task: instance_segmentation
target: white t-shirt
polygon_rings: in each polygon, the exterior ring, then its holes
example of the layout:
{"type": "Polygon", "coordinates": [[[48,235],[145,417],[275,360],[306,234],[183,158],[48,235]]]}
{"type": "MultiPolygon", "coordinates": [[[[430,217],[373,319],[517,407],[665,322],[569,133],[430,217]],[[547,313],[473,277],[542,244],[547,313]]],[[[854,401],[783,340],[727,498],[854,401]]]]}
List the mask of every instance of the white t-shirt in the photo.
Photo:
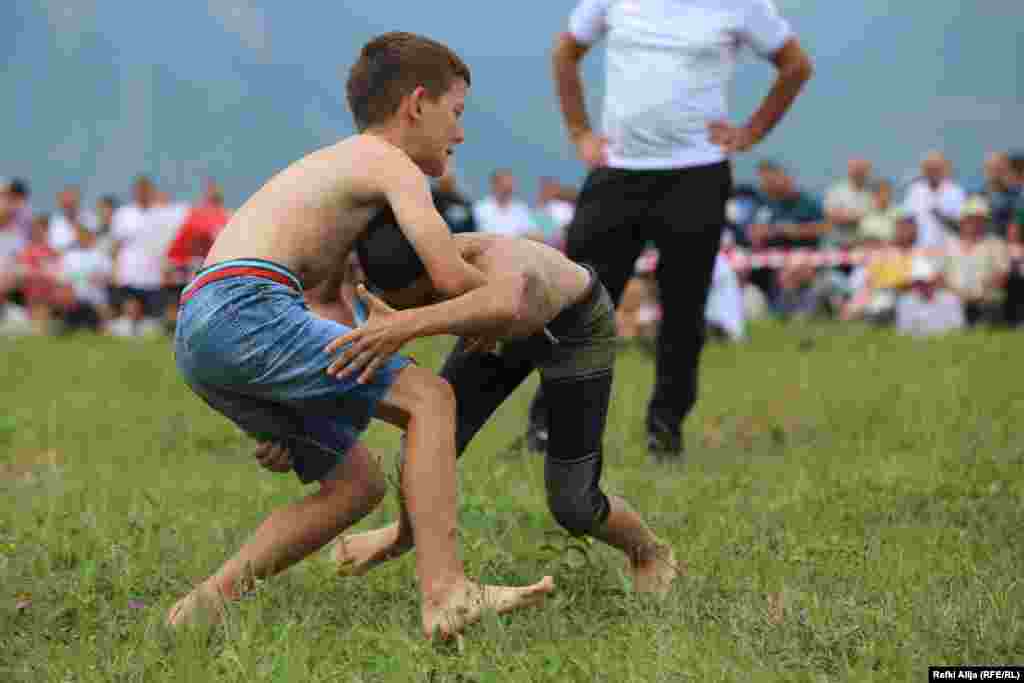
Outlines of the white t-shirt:
{"type": "Polygon", "coordinates": [[[62,256],[62,269],[64,278],[71,284],[77,300],[95,306],[108,304],[108,292],[107,287],[112,271],[112,263],[108,254],[102,248],[71,248],[62,256]]]}
{"type": "Polygon", "coordinates": [[[495,199],[489,196],[475,203],[473,207],[474,216],[478,231],[515,236],[529,233],[535,229],[533,218],[529,206],[521,200],[512,198],[504,207],[498,205],[495,199]]]}
{"type": "MultiPolygon", "coordinates": [[[[74,226],[63,213],[55,213],[50,217],[48,235],[48,243],[54,250],[62,252],[72,247],[78,241],[74,226]]],[[[80,212],[79,219],[88,230],[96,233],[98,224],[95,214],[88,211],[80,212]]]]}
{"type": "Polygon", "coordinates": [[[925,179],[920,179],[911,184],[907,192],[905,204],[915,214],[918,231],[915,246],[925,248],[944,246],[952,235],[942,222],[932,213],[935,211],[954,221],[958,220],[962,207],[966,199],[966,194],[962,187],[948,179],[942,182],[938,188],[934,190],[925,179]]]}
{"type": "Polygon", "coordinates": [[[778,13],[773,0],[581,0],[571,15],[568,28],[576,40],[587,45],[607,35],[607,71],[603,131],[610,141],[608,153],[610,167],[630,169],[657,169],[686,167],[719,162],[725,158],[721,149],[709,140],[708,123],[727,117],[727,92],[741,48],[746,46],[767,60],[793,35],[789,25],[778,13]]]}
{"type": "Polygon", "coordinates": [[[114,214],[112,228],[113,238],[122,244],[115,276],[121,286],[143,289],[156,289],[162,286],[167,251],[187,214],[188,205],[180,204],[142,209],[133,204],[118,209],[114,214]]]}

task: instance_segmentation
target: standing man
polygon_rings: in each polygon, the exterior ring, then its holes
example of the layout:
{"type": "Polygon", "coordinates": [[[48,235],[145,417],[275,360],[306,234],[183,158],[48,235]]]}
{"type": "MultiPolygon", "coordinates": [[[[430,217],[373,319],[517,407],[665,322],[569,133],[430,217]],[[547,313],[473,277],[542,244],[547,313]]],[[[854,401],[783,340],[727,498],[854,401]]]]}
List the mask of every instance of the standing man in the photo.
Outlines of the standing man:
{"type": "MultiPolygon", "coordinates": [[[[653,240],[660,253],[657,275],[664,314],[657,344],[655,389],[647,413],[648,450],[657,461],[678,460],[682,454],[681,423],[697,398],[697,364],[705,336],[704,311],[732,184],[729,155],[750,149],[778,124],[812,73],[811,62],[771,0],[580,0],[570,18],[568,31],[559,35],[553,54],[553,71],[565,123],[580,159],[591,169],[579,196],[575,216],[568,229],[567,252],[572,259],[593,264],[616,303],[647,240],[653,240]],[[740,49],[745,45],[777,68],[777,80],[747,124],[735,127],[727,122],[726,92],[740,49]],[[607,78],[603,134],[592,129],[585,107],[579,64],[592,45],[607,35],[607,78]]],[[[537,448],[544,448],[546,409],[533,409],[527,440],[537,448]]]]}

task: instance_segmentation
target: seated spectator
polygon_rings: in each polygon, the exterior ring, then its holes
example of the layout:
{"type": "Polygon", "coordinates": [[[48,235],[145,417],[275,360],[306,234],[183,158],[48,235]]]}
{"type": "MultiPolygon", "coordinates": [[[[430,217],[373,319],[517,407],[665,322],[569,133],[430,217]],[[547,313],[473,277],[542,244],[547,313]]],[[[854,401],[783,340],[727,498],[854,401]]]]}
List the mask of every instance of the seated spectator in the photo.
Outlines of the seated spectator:
{"type": "Polygon", "coordinates": [[[562,198],[564,193],[561,185],[555,178],[545,177],[540,179],[540,185],[537,203],[533,211],[533,223],[539,234],[543,236],[543,241],[552,246],[561,249],[564,243],[564,231],[566,227],[572,220],[575,210],[574,204],[562,198]]]}
{"type": "MultiPolygon", "coordinates": [[[[811,196],[799,190],[791,176],[779,165],[770,161],[764,161],[759,164],[760,189],[764,202],[757,212],[750,227],[751,244],[754,250],[770,248],[794,249],[798,248],[813,249],[818,247],[822,239],[831,229],[819,203],[811,196]]],[[[811,288],[817,272],[813,266],[793,263],[785,266],[777,273],[769,269],[761,269],[752,273],[751,280],[763,290],[774,309],[782,315],[808,314],[818,305],[811,288]]]]}
{"type": "Polygon", "coordinates": [[[97,235],[80,223],[77,227],[76,243],[62,255],[62,275],[65,282],[70,285],[70,299],[64,303],[63,319],[66,326],[72,330],[83,329],[98,331],[112,318],[109,302],[109,290],[112,274],[112,261],[106,250],[100,246],[97,235]]]}
{"type": "Polygon", "coordinates": [[[986,157],[983,168],[986,181],[978,194],[986,200],[991,210],[990,227],[994,235],[1006,239],[1009,225],[1014,219],[1015,209],[1022,196],[1022,188],[1013,171],[1009,155],[1004,152],[995,152],[986,157]]]}
{"type": "Polygon", "coordinates": [[[895,225],[894,214],[898,212],[891,206],[893,186],[890,180],[880,180],[873,184],[873,207],[862,219],[858,230],[860,237],[861,245],[882,244],[890,242],[895,238],[895,225]]]}
{"type": "Polygon", "coordinates": [[[473,232],[477,230],[471,202],[462,194],[457,185],[457,178],[453,169],[449,168],[445,175],[434,181],[432,193],[435,206],[453,233],[462,233],[473,232]]]}
{"type": "Polygon", "coordinates": [[[30,239],[17,258],[21,291],[23,295],[26,308],[37,332],[49,333],[56,303],[58,278],[60,263],[60,254],[50,246],[48,241],[50,221],[50,216],[41,213],[33,221],[30,239]]]}
{"type": "Polygon", "coordinates": [[[896,307],[896,328],[900,333],[919,337],[937,335],[965,327],[964,307],[959,298],[943,286],[941,273],[934,263],[924,257],[916,257],[912,266],[910,291],[899,296],[896,307]]]}
{"type": "Polygon", "coordinates": [[[844,320],[861,319],[880,324],[891,323],[895,314],[895,307],[898,296],[910,287],[913,262],[912,249],[917,237],[916,216],[910,209],[903,208],[889,212],[895,226],[893,239],[876,250],[867,264],[854,271],[850,284],[853,295],[841,308],[840,318],[844,320]]]}
{"type": "Polygon", "coordinates": [[[966,196],[961,186],[953,180],[951,165],[940,152],[932,152],[921,163],[922,177],[914,181],[908,188],[905,204],[916,213],[918,229],[918,240],[917,247],[926,248],[943,247],[955,234],[960,211],[966,196]]]}
{"type": "Polygon", "coordinates": [[[515,196],[516,188],[516,179],[508,170],[496,170],[491,177],[491,194],[475,204],[473,208],[477,231],[531,238],[543,241],[543,235],[536,229],[529,206],[515,196]]]}
{"type": "Polygon", "coordinates": [[[58,211],[51,215],[49,227],[49,245],[58,252],[62,252],[74,245],[76,241],[77,227],[80,223],[92,231],[97,231],[97,223],[96,216],[88,211],[83,211],[81,207],[81,193],[79,187],[74,185],[69,185],[62,189],[57,196],[58,211]]]}
{"type": "Polygon", "coordinates": [[[997,322],[1001,315],[1010,266],[1009,252],[1005,240],[989,234],[988,225],[991,211],[984,197],[975,196],[968,199],[963,206],[960,222],[960,237],[952,243],[945,265],[946,284],[964,303],[967,323],[972,326],[979,322],[997,322]]]}
{"type": "Polygon", "coordinates": [[[865,159],[853,158],[847,162],[847,177],[834,185],[827,191],[824,203],[825,214],[832,227],[824,237],[823,246],[833,248],[851,246],[861,240],[860,230],[861,222],[875,207],[875,198],[868,184],[871,172],[871,163],[865,159]]]}

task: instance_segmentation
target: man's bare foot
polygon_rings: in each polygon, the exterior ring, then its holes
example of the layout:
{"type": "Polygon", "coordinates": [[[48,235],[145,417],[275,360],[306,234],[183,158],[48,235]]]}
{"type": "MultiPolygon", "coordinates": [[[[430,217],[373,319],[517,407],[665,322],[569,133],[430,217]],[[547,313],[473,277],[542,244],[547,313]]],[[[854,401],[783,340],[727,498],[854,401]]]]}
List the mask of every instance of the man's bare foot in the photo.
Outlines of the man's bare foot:
{"type": "Polygon", "coordinates": [[[176,603],[169,611],[165,622],[168,627],[173,628],[196,623],[200,621],[210,624],[218,624],[223,615],[225,600],[217,591],[204,583],[194,589],[176,603]]]}
{"type": "Polygon", "coordinates": [[[659,543],[644,552],[640,553],[630,561],[634,590],[639,593],[646,593],[654,595],[659,598],[664,598],[668,593],[674,580],[682,573],[682,567],[677,564],[673,549],[667,544],[659,543]]]}
{"type": "Polygon", "coordinates": [[[362,576],[377,565],[398,557],[410,550],[414,546],[411,536],[399,537],[399,523],[394,523],[389,526],[363,533],[345,536],[338,540],[332,552],[333,558],[337,564],[339,574],[347,576],[362,576]]]}
{"type": "Polygon", "coordinates": [[[529,586],[519,587],[480,585],[465,579],[447,592],[444,597],[425,599],[422,608],[422,623],[425,636],[430,639],[437,631],[445,638],[455,635],[469,625],[479,620],[485,610],[493,610],[500,614],[521,608],[539,604],[555,588],[552,576],[545,576],[542,580],[529,586]]]}

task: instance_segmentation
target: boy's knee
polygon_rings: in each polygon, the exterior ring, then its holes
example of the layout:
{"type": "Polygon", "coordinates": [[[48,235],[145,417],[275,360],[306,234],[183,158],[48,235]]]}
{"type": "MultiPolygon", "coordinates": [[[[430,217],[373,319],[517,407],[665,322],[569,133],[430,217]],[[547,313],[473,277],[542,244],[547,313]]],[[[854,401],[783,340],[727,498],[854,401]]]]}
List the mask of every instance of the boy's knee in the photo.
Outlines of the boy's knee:
{"type": "Polygon", "coordinates": [[[456,402],[454,390],[448,381],[437,375],[431,374],[419,382],[413,394],[410,409],[411,415],[420,415],[425,413],[432,416],[442,413],[454,412],[456,402]]]}

